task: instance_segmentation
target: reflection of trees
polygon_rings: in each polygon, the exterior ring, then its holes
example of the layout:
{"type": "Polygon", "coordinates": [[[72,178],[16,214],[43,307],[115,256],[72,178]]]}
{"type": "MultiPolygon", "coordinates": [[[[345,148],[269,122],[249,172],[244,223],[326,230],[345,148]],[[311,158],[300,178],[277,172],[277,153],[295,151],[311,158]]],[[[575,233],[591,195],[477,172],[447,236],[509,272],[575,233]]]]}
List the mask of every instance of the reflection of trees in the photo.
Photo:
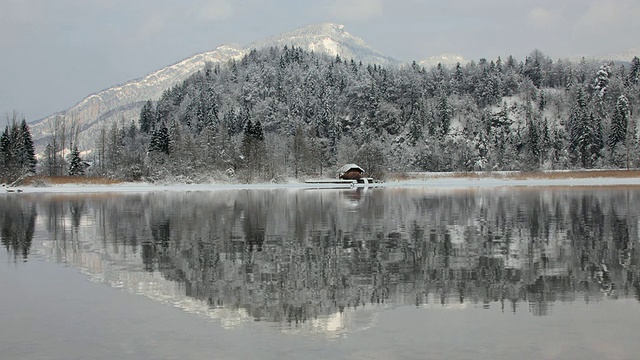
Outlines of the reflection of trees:
{"type": "MultiPolygon", "coordinates": [[[[255,192],[239,195],[222,209],[223,225],[214,217],[197,215],[190,221],[211,230],[207,235],[199,234],[190,238],[180,237],[173,229],[168,253],[157,259],[162,272],[185,284],[189,296],[206,300],[213,306],[243,307],[256,317],[276,321],[300,321],[344,308],[383,302],[426,303],[431,295],[441,303],[466,302],[486,304],[497,303],[514,311],[522,301],[536,314],[545,314],[554,301],[574,301],[579,295],[589,299],[626,295],[638,284],[636,252],[630,248],[629,215],[622,205],[599,193],[519,193],[517,197],[470,193],[440,196],[400,192],[391,196],[387,190],[361,198],[357,208],[343,202],[341,193],[303,193],[255,192]],[[179,237],[182,245],[175,247],[174,240],[179,237]]],[[[187,220],[182,214],[169,214],[177,228],[187,220]]]]}
{"type": "Polygon", "coordinates": [[[17,262],[18,257],[21,257],[23,261],[27,260],[30,250],[33,238],[36,218],[36,209],[33,204],[25,203],[14,197],[6,196],[0,202],[0,236],[2,244],[17,262]]]}
{"type": "Polygon", "coordinates": [[[81,213],[92,217],[99,228],[98,247],[114,260],[116,252],[140,253],[144,271],[161,273],[165,278],[183,284],[187,295],[207,302],[213,307],[244,309],[256,319],[295,323],[370,303],[407,304],[477,304],[487,307],[498,305],[507,312],[525,308],[538,315],[545,315],[556,301],[596,301],[600,299],[635,296],[640,299],[637,242],[640,193],[611,190],[582,191],[544,190],[431,193],[419,190],[375,189],[354,197],[352,191],[231,191],[207,193],[153,194],[88,200],[81,213]]]}

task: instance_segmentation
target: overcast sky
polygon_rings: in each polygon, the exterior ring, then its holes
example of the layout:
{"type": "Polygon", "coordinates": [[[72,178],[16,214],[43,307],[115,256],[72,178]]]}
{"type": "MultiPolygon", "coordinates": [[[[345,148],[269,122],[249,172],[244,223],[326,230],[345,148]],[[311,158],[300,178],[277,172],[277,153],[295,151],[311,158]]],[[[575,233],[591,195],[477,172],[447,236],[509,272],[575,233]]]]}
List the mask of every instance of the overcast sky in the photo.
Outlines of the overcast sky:
{"type": "Polygon", "coordinates": [[[553,59],[582,55],[602,55],[640,47],[640,0],[460,0],[456,1],[432,0],[179,0],[0,0],[0,112],[3,121],[7,114],[16,111],[31,121],[70,107],[87,95],[144,75],[197,53],[211,50],[222,44],[237,44],[245,46],[255,41],[306,25],[324,22],[342,23],[348,32],[363,39],[376,50],[402,61],[420,60],[444,53],[461,54],[465,59],[494,58],[511,54],[521,61],[532,49],[539,49],[553,59]]]}

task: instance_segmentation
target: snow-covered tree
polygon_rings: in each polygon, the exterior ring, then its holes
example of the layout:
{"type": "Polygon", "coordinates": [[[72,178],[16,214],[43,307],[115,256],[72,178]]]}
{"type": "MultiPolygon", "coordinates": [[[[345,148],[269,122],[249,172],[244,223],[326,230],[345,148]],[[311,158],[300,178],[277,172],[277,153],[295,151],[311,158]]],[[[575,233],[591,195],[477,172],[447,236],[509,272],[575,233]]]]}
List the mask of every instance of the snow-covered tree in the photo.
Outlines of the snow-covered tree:
{"type": "Polygon", "coordinates": [[[621,95],[617,100],[611,119],[611,125],[608,139],[608,143],[611,155],[611,161],[614,165],[619,166],[628,165],[629,161],[629,152],[634,146],[633,138],[636,136],[630,136],[629,132],[630,112],[629,102],[626,96],[621,95]]]}
{"type": "Polygon", "coordinates": [[[629,102],[626,96],[621,95],[617,100],[611,120],[611,126],[609,134],[608,144],[611,149],[615,148],[617,144],[623,143],[626,139],[629,119],[630,117],[630,112],[629,102]]]}
{"type": "Polygon", "coordinates": [[[603,64],[598,70],[596,74],[595,78],[593,82],[593,91],[596,96],[601,98],[605,96],[610,79],[612,70],[610,64],[603,64]]]}
{"type": "Polygon", "coordinates": [[[34,146],[29,128],[24,118],[19,124],[17,121],[17,114],[14,114],[11,120],[11,126],[6,126],[4,131],[0,136],[0,178],[8,181],[26,175],[35,173],[36,161],[34,146]]]}
{"type": "Polygon", "coordinates": [[[640,59],[636,56],[632,59],[631,63],[628,78],[630,84],[638,84],[640,81],[640,59]]]}
{"type": "Polygon", "coordinates": [[[170,151],[169,140],[169,135],[167,127],[162,123],[158,128],[153,131],[151,137],[149,147],[149,152],[156,152],[163,153],[168,155],[170,151]]]}
{"type": "Polygon", "coordinates": [[[79,176],[84,175],[84,165],[79,152],[78,148],[74,145],[72,150],[69,156],[69,161],[68,159],[69,164],[68,175],[71,176],[79,176]]]}
{"type": "Polygon", "coordinates": [[[156,120],[155,110],[152,102],[150,100],[146,102],[141,111],[139,118],[140,131],[147,133],[151,132],[153,126],[155,126],[155,118],[156,120]]]}
{"type": "Polygon", "coordinates": [[[572,109],[568,122],[568,126],[570,138],[570,149],[575,163],[586,168],[591,166],[591,153],[593,145],[592,142],[593,136],[592,134],[594,130],[590,121],[585,95],[582,89],[577,89],[575,104],[572,109]]]}

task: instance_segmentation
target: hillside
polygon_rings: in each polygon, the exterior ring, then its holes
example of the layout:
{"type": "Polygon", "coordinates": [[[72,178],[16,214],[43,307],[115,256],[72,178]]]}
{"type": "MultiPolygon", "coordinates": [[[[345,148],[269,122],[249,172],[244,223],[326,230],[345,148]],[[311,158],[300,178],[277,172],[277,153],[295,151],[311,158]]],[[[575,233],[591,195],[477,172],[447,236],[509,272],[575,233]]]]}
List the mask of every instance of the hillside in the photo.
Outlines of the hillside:
{"type": "Polygon", "coordinates": [[[102,126],[123,119],[136,119],[146,100],[158,100],[164,91],[184,81],[187,77],[204,68],[206,63],[221,64],[233,59],[238,60],[252,49],[291,46],[299,47],[319,54],[338,55],[346,59],[354,59],[366,63],[389,64],[398,64],[399,62],[372,49],[363,40],[348,33],[341,25],[327,23],[308,26],[255,42],[244,48],[233,46],[221,46],[212,51],[194,55],[181,61],[121,85],[117,85],[88,96],[69,109],[31,123],[34,140],[38,149],[43,150],[46,140],[51,134],[51,127],[56,117],[63,117],[78,124],[80,129],[80,148],[90,149],[95,141],[102,126]]]}
{"type": "Polygon", "coordinates": [[[35,143],[41,150],[46,139],[51,133],[51,127],[53,120],[57,117],[64,117],[77,123],[81,129],[80,148],[88,148],[95,138],[100,126],[122,118],[131,119],[136,117],[145,101],[149,99],[158,99],[162,94],[164,90],[173,86],[204,67],[206,62],[217,63],[224,62],[230,59],[239,58],[244,54],[244,50],[226,46],[220,46],[214,51],[198,54],[149,74],[139,79],[133,80],[121,85],[118,85],[90,95],[66,111],[60,112],[34,122],[31,126],[35,143]]]}
{"type": "MultiPolygon", "coordinates": [[[[637,128],[640,82],[640,60],[636,58],[624,67],[583,61],[577,64],[552,60],[536,49],[521,62],[511,56],[493,61],[482,59],[453,67],[385,66],[366,64],[291,46],[249,51],[243,58],[222,63],[212,63],[163,93],[159,100],[146,102],[135,121],[122,121],[109,125],[91,145],[94,152],[83,155],[93,162],[92,175],[131,179],[147,178],[153,181],[206,182],[212,179],[237,182],[282,181],[287,178],[335,176],[333,170],[346,163],[357,163],[375,178],[382,178],[388,173],[421,172],[518,171],[637,167],[640,163],[637,128]]],[[[49,155],[43,163],[44,167],[53,162],[62,163],[49,155]]]]}
{"type": "MultiPolygon", "coordinates": [[[[286,46],[292,46],[316,53],[329,55],[333,57],[337,55],[346,60],[385,66],[402,66],[402,63],[373,49],[362,39],[348,33],[342,25],[326,23],[307,26],[257,41],[246,47],[232,46],[221,46],[214,50],[194,55],[176,63],[148,74],[142,77],[87,96],[71,108],[36,121],[31,124],[35,144],[38,152],[42,152],[52,132],[56,118],[65,119],[68,124],[75,123],[80,133],[78,138],[80,148],[88,150],[92,148],[102,128],[116,121],[136,119],[146,100],[158,100],[164,91],[180,83],[199,70],[203,69],[206,63],[221,64],[233,59],[238,60],[252,49],[279,48],[286,46]]],[[[416,63],[428,70],[440,63],[453,69],[457,63],[464,65],[469,61],[456,54],[443,54],[430,56],[416,63]]],[[[612,59],[618,62],[627,62],[631,60],[635,50],[631,50],[608,56],[586,57],[587,62],[595,61],[600,64],[612,59]]],[[[581,59],[565,60],[577,64],[581,59]]]]}

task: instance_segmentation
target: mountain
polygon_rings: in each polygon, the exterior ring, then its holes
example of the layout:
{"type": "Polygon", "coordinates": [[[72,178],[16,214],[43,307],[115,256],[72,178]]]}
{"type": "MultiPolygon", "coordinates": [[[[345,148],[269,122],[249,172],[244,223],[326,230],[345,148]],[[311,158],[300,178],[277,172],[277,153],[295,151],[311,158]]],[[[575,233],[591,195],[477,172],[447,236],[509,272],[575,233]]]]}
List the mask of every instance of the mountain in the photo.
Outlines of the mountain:
{"type": "Polygon", "coordinates": [[[344,26],[330,23],[324,23],[304,27],[256,42],[245,48],[234,46],[221,46],[212,51],[198,54],[132,81],[89,95],[71,108],[36,121],[30,125],[35,144],[38,150],[42,150],[51,132],[52,123],[56,117],[62,116],[77,123],[80,129],[79,147],[86,149],[93,147],[94,141],[102,126],[124,118],[127,122],[138,117],[143,104],[148,100],[156,100],[162,95],[163,91],[180,83],[188,77],[204,67],[206,62],[223,63],[233,59],[240,59],[252,49],[275,47],[294,46],[318,53],[323,53],[333,56],[338,55],[344,59],[352,59],[366,63],[375,63],[383,65],[398,64],[399,62],[372,49],[361,39],[350,34],[344,30],[344,26]]]}
{"type": "MultiPolygon", "coordinates": [[[[584,56],[585,61],[592,61],[602,63],[612,62],[625,64],[626,63],[630,63],[635,56],[640,56],[640,48],[632,48],[620,52],[608,54],[591,56],[584,56]]],[[[574,57],[570,59],[573,62],[577,63],[581,61],[583,57],[574,57]]]]}
{"type": "Polygon", "coordinates": [[[93,135],[97,133],[101,124],[122,118],[129,119],[136,119],[144,103],[150,99],[158,99],[162,94],[164,90],[181,82],[194,73],[203,68],[206,62],[218,63],[240,58],[245,54],[245,50],[240,49],[229,46],[221,46],[212,51],[201,53],[151,73],[141,78],[91,94],[69,109],[46,117],[31,124],[32,134],[37,147],[42,148],[44,142],[51,132],[51,123],[57,116],[62,116],[74,121],[80,126],[80,148],[86,148],[93,135]]]}
{"type": "Polygon", "coordinates": [[[442,54],[437,56],[432,56],[425,60],[420,61],[419,64],[427,69],[434,67],[436,67],[439,63],[447,67],[454,67],[458,63],[465,65],[468,61],[464,59],[461,55],[453,54],[442,54]]]}
{"type": "Polygon", "coordinates": [[[338,55],[344,59],[352,59],[366,63],[385,65],[398,65],[400,62],[373,49],[366,44],[363,39],[354,36],[345,31],[343,25],[328,23],[311,25],[288,32],[251,44],[249,48],[262,49],[260,48],[292,46],[300,47],[308,51],[312,51],[316,53],[323,53],[334,56],[338,55]]]}

